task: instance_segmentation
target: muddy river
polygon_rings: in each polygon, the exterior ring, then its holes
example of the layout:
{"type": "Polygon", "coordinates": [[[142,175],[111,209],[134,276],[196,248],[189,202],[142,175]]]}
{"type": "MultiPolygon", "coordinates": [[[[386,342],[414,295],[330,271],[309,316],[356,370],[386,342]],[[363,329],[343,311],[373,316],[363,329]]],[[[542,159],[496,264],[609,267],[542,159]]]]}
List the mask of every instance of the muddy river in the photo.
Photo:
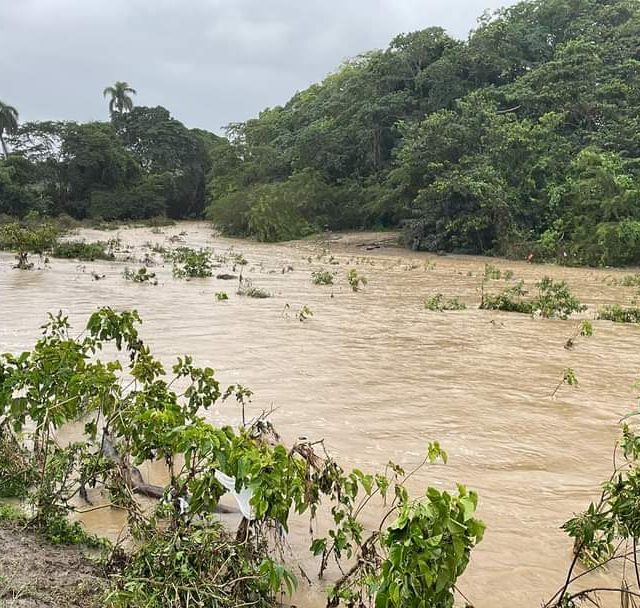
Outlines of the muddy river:
{"type": "MultiPolygon", "coordinates": [[[[583,316],[592,319],[597,305],[632,302],[637,288],[611,286],[611,280],[625,271],[562,268],[467,256],[434,256],[387,246],[369,250],[361,244],[390,237],[361,233],[324,240],[271,245],[220,238],[205,223],[185,223],[160,229],[140,228],[106,232],[82,229],[79,236],[93,241],[119,237],[124,254],[140,259],[155,244],[170,248],[179,244],[242,253],[248,262],[243,274],[274,297],[259,300],[235,295],[236,282],[216,279],[176,280],[158,254],[153,254],[159,285],[134,284],[121,277],[125,265],[140,267],[140,262],[80,262],[54,259],[48,268],[29,272],[11,269],[12,255],[0,252],[0,352],[30,348],[48,311],[64,310],[79,330],[98,305],[137,309],[144,321],[140,332],[164,362],[189,352],[200,364],[214,367],[222,384],[240,382],[254,390],[252,413],[274,406],[273,420],[286,442],[300,437],[325,438],[327,447],[344,465],[380,470],[390,458],[407,468],[421,461],[427,442],[437,439],[449,453],[449,463],[424,469],[410,482],[414,493],[429,485],[454,488],[457,480],[480,494],[479,514],[488,530],[459,586],[478,608],[538,606],[562,584],[571,555],[571,543],[558,527],[597,495],[599,482],[609,474],[619,418],[635,407],[637,393],[633,386],[640,369],[640,328],[595,320],[593,338],[579,338],[571,351],[563,347],[577,322],[534,319],[524,315],[477,310],[486,262],[531,285],[544,274],[567,280],[574,294],[590,308],[583,316]],[[469,307],[464,311],[439,313],[424,310],[424,299],[437,293],[459,297],[469,307]],[[579,387],[563,386],[553,400],[549,395],[567,367],[575,369],[579,387]],[[369,280],[367,286],[355,294],[346,282],[346,271],[354,267],[369,280]],[[314,286],[310,272],[322,269],[337,271],[335,286],[314,286]],[[306,304],[314,317],[300,323],[293,315],[306,304]],[[228,302],[216,302],[215,292],[227,291],[228,302]],[[182,244],[169,240],[182,232],[182,244]],[[92,272],[106,277],[95,281],[92,272]]],[[[85,515],[84,522],[95,531],[116,538],[124,524],[118,513],[104,510],[85,515]]],[[[210,413],[212,421],[239,423],[239,412],[229,403],[210,413]]],[[[306,523],[294,526],[290,539],[295,555],[307,545],[306,523]]],[[[313,588],[297,600],[300,606],[323,605],[313,588]]],[[[491,280],[488,289],[498,291],[508,283],[491,280]]],[[[149,467],[144,472],[153,479],[162,473],[149,467]]]]}

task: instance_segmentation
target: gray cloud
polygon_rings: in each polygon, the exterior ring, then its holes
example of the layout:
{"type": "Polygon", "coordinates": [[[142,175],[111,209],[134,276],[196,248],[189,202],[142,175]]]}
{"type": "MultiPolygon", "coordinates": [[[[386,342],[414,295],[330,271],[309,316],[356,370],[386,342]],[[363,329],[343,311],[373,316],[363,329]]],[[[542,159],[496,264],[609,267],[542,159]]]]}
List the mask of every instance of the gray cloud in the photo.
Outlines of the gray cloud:
{"type": "Polygon", "coordinates": [[[137,104],[165,106],[189,126],[219,131],[222,125],[251,117],[265,107],[283,103],[294,93],[323,78],[347,58],[374,48],[384,48],[394,35],[438,24],[457,37],[465,37],[485,8],[496,8],[506,2],[497,0],[61,0],[0,0],[0,99],[17,107],[23,120],[44,119],[103,120],[108,112],[100,91],[115,80],[126,80],[138,90],[137,104]]]}

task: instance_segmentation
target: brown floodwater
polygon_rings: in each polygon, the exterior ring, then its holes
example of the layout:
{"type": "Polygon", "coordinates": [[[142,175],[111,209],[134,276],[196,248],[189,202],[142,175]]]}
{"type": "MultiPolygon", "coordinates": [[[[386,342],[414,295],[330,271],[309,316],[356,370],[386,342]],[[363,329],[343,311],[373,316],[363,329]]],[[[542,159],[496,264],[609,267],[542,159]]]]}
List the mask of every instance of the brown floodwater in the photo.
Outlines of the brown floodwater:
{"type": "MultiPolygon", "coordinates": [[[[583,317],[592,319],[597,306],[607,303],[630,304],[637,290],[609,284],[624,271],[564,268],[469,256],[435,256],[387,246],[369,251],[361,245],[390,235],[358,233],[321,241],[302,241],[275,245],[220,238],[204,223],[183,223],[162,229],[137,228],[108,232],[82,229],[79,236],[93,241],[119,237],[125,254],[138,259],[150,251],[149,245],[211,247],[216,253],[241,252],[248,261],[243,274],[274,296],[265,300],[236,296],[236,283],[213,278],[188,281],[174,279],[159,255],[154,255],[159,285],[134,284],[121,277],[125,261],[84,263],[54,259],[46,269],[27,272],[12,269],[12,255],[0,253],[0,352],[20,351],[31,347],[48,312],[64,311],[79,330],[97,306],[109,305],[117,309],[137,308],[143,319],[142,335],[165,363],[188,352],[201,364],[214,367],[222,384],[241,383],[255,391],[250,414],[274,407],[272,419],[287,443],[301,436],[325,440],[329,451],[345,465],[380,470],[390,459],[408,468],[420,462],[428,442],[437,439],[449,455],[449,464],[424,468],[411,480],[410,487],[417,494],[428,485],[452,489],[460,481],[480,494],[479,515],[488,525],[485,538],[475,551],[460,586],[477,608],[538,606],[562,584],[571,555],[571,544],[559,526],[598,495],[598,484],[608,476],[620,418],[636,406],[635,383],[640,365],[640,328],[594,320],[594,336],[578,338],[572,351],[563,348],[577,321],[533,319],[524,315],[477,310],[484,265],[490,263],[531,285],[543,275],[566,280],[577,297],[590,307],[583,317]],[[439,292],[458,297],[469,306],[465,311],[438,313],[425,310],[423,300],[439,292]],[[335,286],[314,286],[309,278],[312,270],[336,270],[335,286]],[[354,267],[369,280],[367,286],[355,294],[346,282],[346,271],[354,267]],[[567,367],[575,369],[579,387],[562,386],[554,399],[549,395],[567,367]],[[314,316],[303,323],[294,318],[295,312],[307,304],[314,316]],[[226,290],[230,301],[218,303],[213,294],[226,290]],[[168,238],[183,232],[184,243],[172,243],[168,238]],[[106,276],[96,282],[91,272],[106,276]]],[[[116,538],[124,525],[121,514],[107,509],[84,514],[81,519],[93,530],[116,538]]],[[[314,563],[305,557],[307,521],[294,522],[289,539],[293,555],[311,575],[314,563]]],[[[213,422],[240,423],[239,411],[228,402],[208,413],[213,422]]],[[[322,606],[319,594],[313,589],[302,592],[298,606],[322,606]]],[[[162,470],[148,465],[143,472],[154,482],[162,482],[162,470]]],[[[508,285],[504,280],[489,282],[488,289],[496,291],[508,285]]]]}

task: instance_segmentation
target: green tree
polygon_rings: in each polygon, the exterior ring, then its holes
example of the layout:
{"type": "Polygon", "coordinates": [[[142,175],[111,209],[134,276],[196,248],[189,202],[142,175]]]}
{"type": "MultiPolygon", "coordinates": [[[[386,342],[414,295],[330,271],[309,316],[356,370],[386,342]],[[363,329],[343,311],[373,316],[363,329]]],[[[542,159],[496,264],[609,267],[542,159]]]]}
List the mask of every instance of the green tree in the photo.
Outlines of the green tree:
{"type": "Polygon", "coordinates": [[[172,217],[192,217],[200,215],[204,208],[206,177],[212,166],[212,160],[202,135],[189,130],[179,121],[172,117],[167,109],[159,106],[154,108],[139,106],[126,113],[113,114],[112,123],[122,143],[135,157],[145,173],[165,176],[165,185],[166,212],[172,217]]]}
{"type": "Polygon", "coordinates": [[[137,94],[136,90],[131,87],[126,81],[116,81],[113,85],[106,87],[103,92],[103,97],[110,96],[109,105],[109,111],[111,115],[118,113],[122,114],[123,113],[130,112],[134,106],[131,96],[137,94]]]}
{"type": "Polygon", "coordinates": [[[0,101],[0,144],[2,147],[4,157],[8,158],[8,150],[4,136],[7,135],[12,135],[18,128],[18,111],[14,107],[0,101]]]}
{"type": "MultiPolygon", "coordinates": [[[[90,203],[92,195],[97,191],[108,191],[130,186],[140,180],[141,170],[133,155],[125,149],[110,123],[97,123],[68,124],[63,135],[61,166],[68,197],[62,210],[76,217],[84,217],[91,213],[90,203]]],[[[115,197],[112,203],[117,206],[118,202],[115,197]]]]}

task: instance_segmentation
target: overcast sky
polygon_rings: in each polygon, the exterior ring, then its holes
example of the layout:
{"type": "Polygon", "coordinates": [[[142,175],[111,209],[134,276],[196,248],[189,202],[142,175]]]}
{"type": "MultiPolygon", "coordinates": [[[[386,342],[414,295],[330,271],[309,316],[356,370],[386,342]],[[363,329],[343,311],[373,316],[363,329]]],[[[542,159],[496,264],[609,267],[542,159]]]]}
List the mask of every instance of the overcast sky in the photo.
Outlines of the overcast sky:
{"type": "Polygon", "coordinates": [[[102,97],[102,89],[116,80],[125,80],[137,89],[136,105],[163,105],[188,126],[220,131],[223,125],[255,116],[262,108],[284,103],[294,93],[323,78],[345,59],[368,50],[385,47],[394,35],[439,24],[456,37],[465,38],[483,10],[507,4],[509,0],[0,0],[0,100],[18,107],[21,120],[66,119],[81,121],[107,118],[107,103],[102,97]]]}

